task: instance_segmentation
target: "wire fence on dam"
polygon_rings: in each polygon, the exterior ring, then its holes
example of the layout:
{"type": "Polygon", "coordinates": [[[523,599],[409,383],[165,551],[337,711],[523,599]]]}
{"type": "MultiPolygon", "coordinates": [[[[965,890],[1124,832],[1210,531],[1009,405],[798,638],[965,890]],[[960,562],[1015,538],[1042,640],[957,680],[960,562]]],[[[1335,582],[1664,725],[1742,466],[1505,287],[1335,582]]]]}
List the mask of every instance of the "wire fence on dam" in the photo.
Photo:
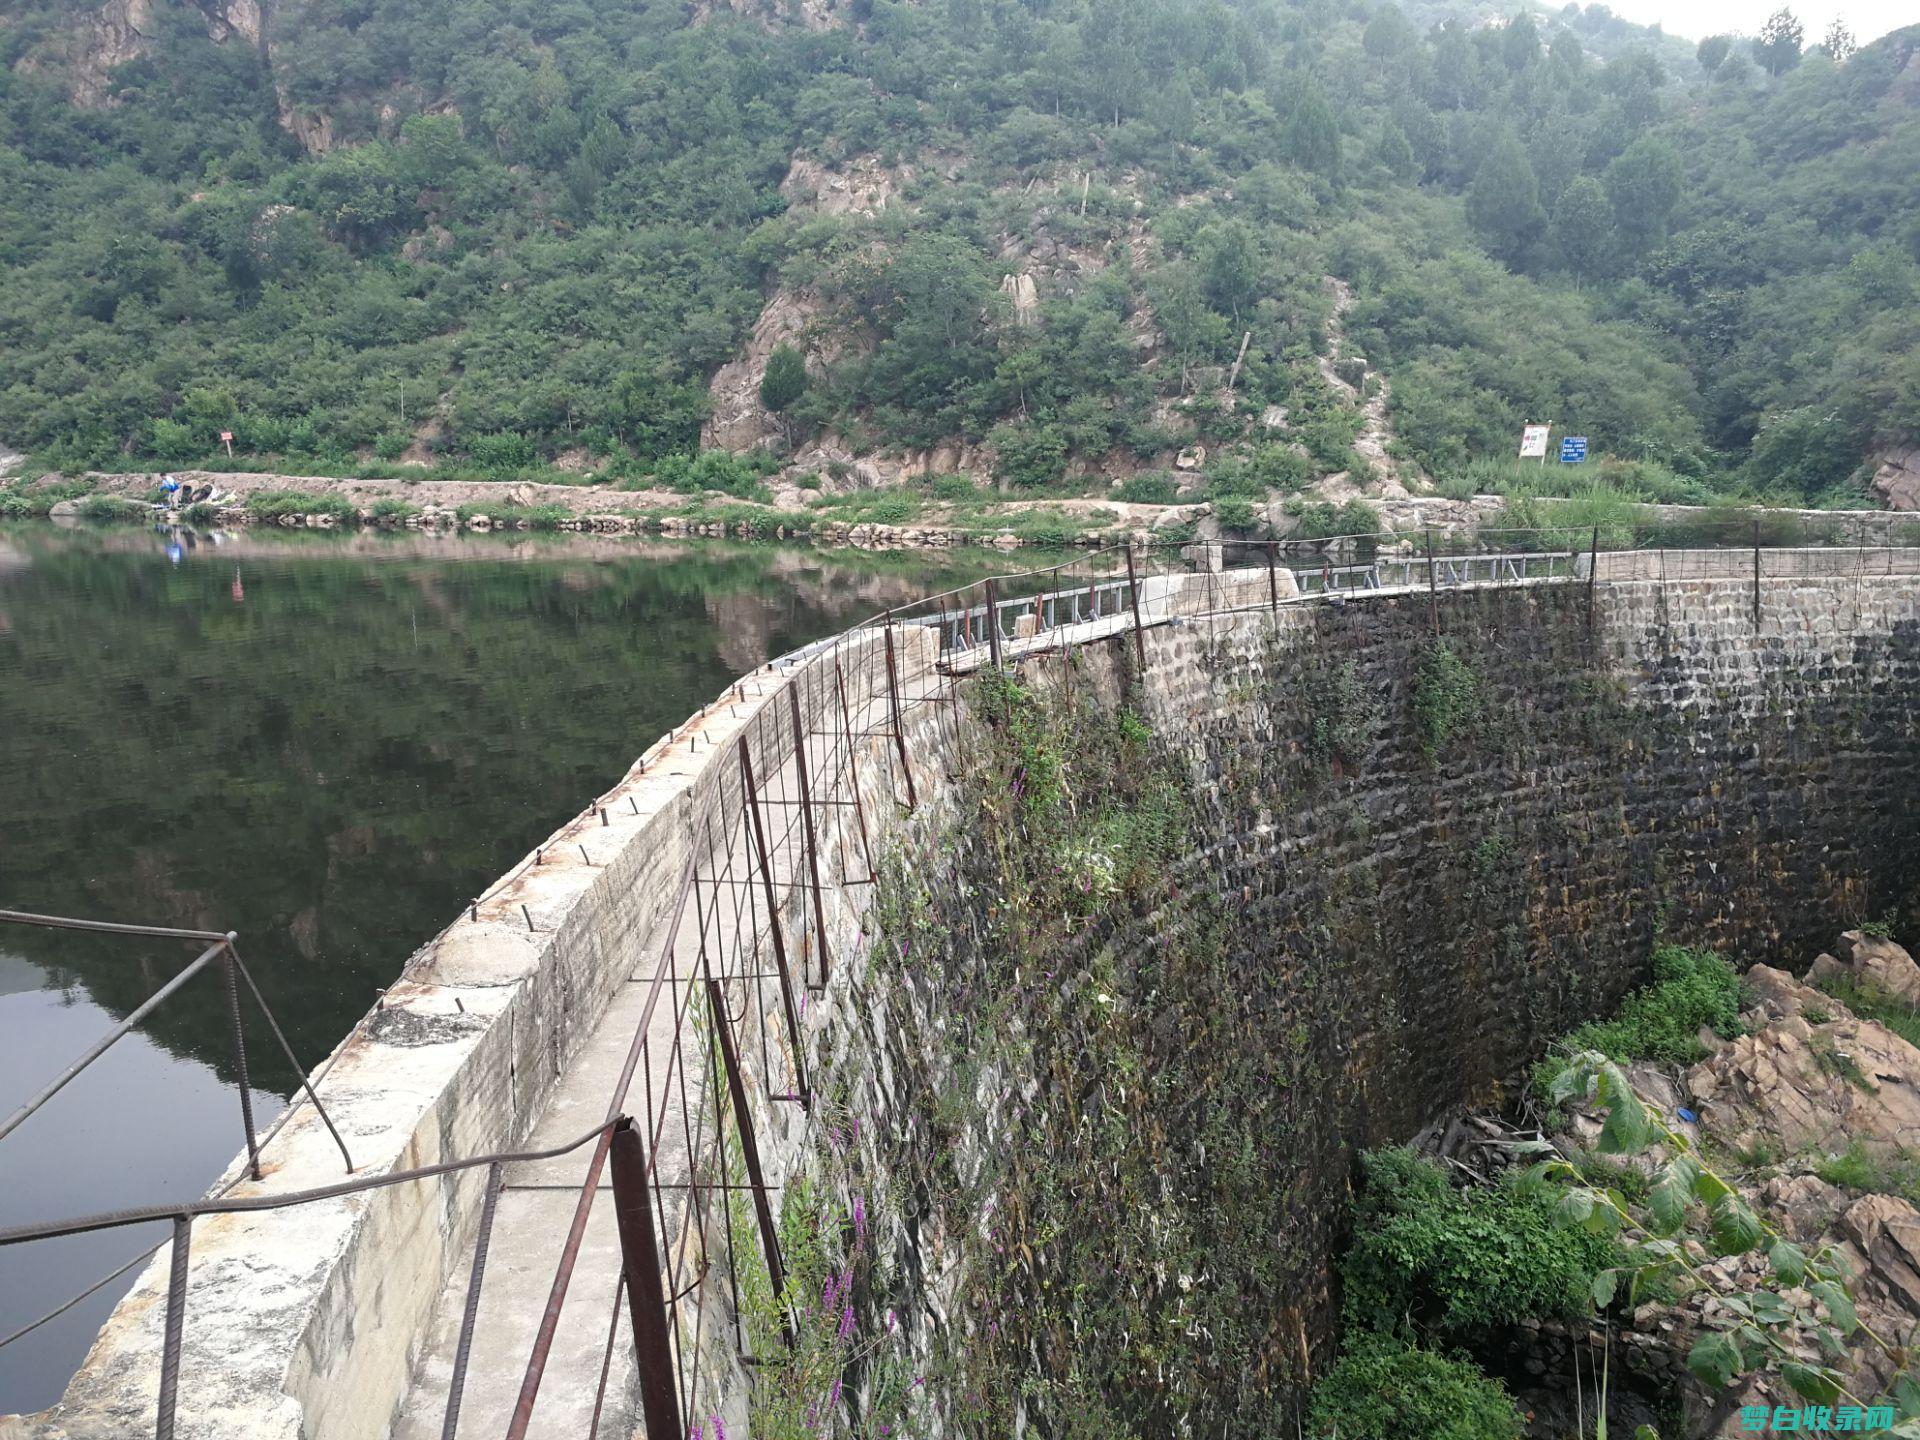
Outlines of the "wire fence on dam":
{"type": "MultiPolygon", "coordinates": [[[[648,749],[625,776],[523,859],[423,948],[264,1136],[244,1117],[245,1149],[205,1200],[142,1206],[137,1195],[104,1197],[100,1213],[0,1232],[0,1245],[34,1244],[101,1228],[167,1221],[171,1235],[115,1312],[59,1406],[0,1424],[0,1434],[400,1436],[644,1434],[678,1440],[704,1415],[737,1413],[763,1355],[743,1317],[742,1287],[786,1292],[780,1198],[833,1116],[820,1088],[822,1017],[865,937],[860,923],[891,840],[941,801],[965,722],[965,684],[978,669],[1115,640],[1144,668],[1150,631],[1392,595],[1430,606],[1436,631],[1448,593],[1534,587],[1706,582],[1746,587],[1758,625],[1773,587],[1811,579],[1869,584],[1920,575],[1920,548],[1850,543],[1857,535],[1757,535],[1744,520],[1719,543],[1568,530],[1484,532],[1469,543],[1398,534],[1288,542],[1214,541],[1175,551],[1108,550],[970,585],[882,615],[756,670],[648,749]]],[[[247,984],[234,936],[180,935],[204,953],[89,1055],[125,1033],[190,975],[215,964],[247,984]]],[[[58,1077],[49,1093],[2,1128],[56,1122],[58,1077]]],[[[245,1054],[237,988],[232,989],[236,1046],[245,1054]]]]}

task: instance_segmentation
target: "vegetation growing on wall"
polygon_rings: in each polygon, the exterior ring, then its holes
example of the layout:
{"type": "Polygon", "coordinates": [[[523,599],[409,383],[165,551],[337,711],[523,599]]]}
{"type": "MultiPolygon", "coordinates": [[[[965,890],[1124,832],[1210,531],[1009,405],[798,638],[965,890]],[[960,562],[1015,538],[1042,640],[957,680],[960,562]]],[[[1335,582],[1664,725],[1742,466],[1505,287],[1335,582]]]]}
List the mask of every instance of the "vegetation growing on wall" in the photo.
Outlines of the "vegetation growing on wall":
{"type": "Polygon", "coordinates": [[[1183,769],[1135,712],[1099,701],[1083,676],[1046,695],[1007,674],[988,674],[972,695],[988,741],[969,766],[965,806],[973,816],[954,880],[892,865],[876,899],[875,967],[940,1020],[937,1066],[889,1130],[931,1161],[928,1207],[914,1230],[958,1240],[961,1282],[936,1368],[944,1401],[966,1434],[1007,1435],[1021,1410],[1072,1436],[1164,1434],[1174,1415],[1235,1418],[1235,1429],[1277,1433],[1294,1422],[1282,1401],[1301,1358],[1297,1261],[1285,1221],[1289,1197],[1270,1180],[1295,1124],[1296,1088],[1314,1072],[1303,1034],[1279,1015],[1250,1009],[1231,960],[1220,904],[1181,883],[1182,858],[1194,852],[1193,811],[1183,769]]]}

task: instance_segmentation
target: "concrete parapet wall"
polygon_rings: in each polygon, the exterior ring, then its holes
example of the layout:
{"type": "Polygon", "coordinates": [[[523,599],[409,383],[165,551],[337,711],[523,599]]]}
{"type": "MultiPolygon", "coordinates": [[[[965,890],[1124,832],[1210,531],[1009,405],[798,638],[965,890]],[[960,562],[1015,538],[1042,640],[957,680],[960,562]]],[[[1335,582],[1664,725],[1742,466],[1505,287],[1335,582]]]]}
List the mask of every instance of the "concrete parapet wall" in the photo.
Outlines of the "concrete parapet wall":
{"type": "MultiPolygon", "coordinates": [[[[794,691],[805,729],[840,725],[836,683],[844,681],[853,703],[870,712],[887,685],[881,632],[872,630],[771,663],[648,750],[623,780],[524,859],[478,903],[412,957],[393,986],[316,1073],[320,1096],[350,1149],[360,1176],[522,1147],[554,1086],[622,984],[651,963],[702,830],[718,814],[741,814],[737,740],[761,721],[760,735],[784,733],[794,691]]],[[[176,1435],[228,1440],[235,1436],[369,1440],[389,1433],[448,1273],[466,1261],[475,1233],[485,1174],[481,1168],[280,1211],[210,1217],[195,1223],[176,1435]]],[[[153,1433],[168,1262],[163,1250],[116,1309],[59,1404],[40,1415],[0,1421],[0,1433],[92,1440],[153,1433]]],[[[312,1108],[302,1103],[263,1155],[264,1179],[234,1186],[233,1197],[295,1192],[346,1179],[342,1159],[312,1108]]],[[[909,685],[931,666],[931,633],[896,629],[897,669],[909,685]]],[[[797,966],[814,964],[809,932],[795,925],[797,966]]]]}

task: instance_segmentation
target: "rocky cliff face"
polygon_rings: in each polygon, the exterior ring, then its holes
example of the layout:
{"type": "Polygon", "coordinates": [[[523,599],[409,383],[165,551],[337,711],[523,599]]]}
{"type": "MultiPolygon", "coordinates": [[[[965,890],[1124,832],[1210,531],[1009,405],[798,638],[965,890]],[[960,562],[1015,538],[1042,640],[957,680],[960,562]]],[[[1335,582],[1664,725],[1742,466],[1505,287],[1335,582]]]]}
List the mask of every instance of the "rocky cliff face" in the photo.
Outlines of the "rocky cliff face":
{"type": "MultiPolygon", "coordinates": [[[[92,108],[111,103],[113,71],[152,52],[162,7],[186,0],[109,0],[81,15],[54,51],[35,51],[20,63],[24,68],[57,70],[63,73],[75,104],[92,108]]],[[[239,43],[265,49],[266,19],[260,0],[192,0],[191,8],[201,16],[210,39],[220,44],[239,43]]]]}

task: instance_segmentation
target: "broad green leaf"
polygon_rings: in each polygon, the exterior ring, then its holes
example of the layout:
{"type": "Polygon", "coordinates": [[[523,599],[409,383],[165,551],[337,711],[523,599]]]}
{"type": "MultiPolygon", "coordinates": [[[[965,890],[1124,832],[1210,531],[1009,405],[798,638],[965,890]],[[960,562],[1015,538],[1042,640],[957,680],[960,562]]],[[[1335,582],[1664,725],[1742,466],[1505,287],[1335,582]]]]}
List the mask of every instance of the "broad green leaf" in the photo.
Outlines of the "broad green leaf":
{"type": "Polygon", "coordinates": [[[1712,1389],[1723,1389],[1741,1369],[1741,1357],[1731,1338],[1723,1332],[1712,1331],[1701,1334],[1692,1347],[1687,1358],[1688,1368],[1702,1383],[1712,1389]]]}
{"type": "Polygon", "coordinates": [[[1784,1379],[1803,1398],[1816,1403],[1830,1403],[1838,1396],[1842,1381],[1835,1372],[1824,1367],[1813,1367],[1797,1362],[1789,1361],[1782,1364],[1781,1372],[1784,1379]]]}
{"type": "Polygon", "coordinates": [[[1608,1099],[1608,1115],[1594,1148],[1601,1154],[1635,1155],[1645,1148],[1651,1136],[1651,1131],[1644,1108],[1638,1098],[1617,1071],[1612,1070],[1618,1084],[1603,1086],[1603,1097],[1608,1099]]]}
{"type": "Polygon", "coordinates": [[[1710,1206],[1710,1235],[1716,1251],[1722,1255],[1738,1254],[1752,1249],[1759,1242],[1762,1233],[1758,1222],[1749,1208],[1737,1195],[1727,1192],[1710,1206]]]}
{"type": "Polygon", "coordinates": [[[1569,1188],[1555,1207],[1554,1216],[1557,1223],[1570,1227],[1583,1226],[1592,1214],[1594,1207],[1593,1192],[1583,1187],[1569,1188]]]}
{"type": "Polygon", "coordinates": [[[1704,1167],[1699,1167],[1694,1177],[1693,1186],[1695,1196],[1704,1204],[1710,1207],[1732,1192],[1730,1187],[1714,1173],[1704,1167]]]}
{"type": "Polygon", "coordinates": [[[1909,1372],[1903,1371],[1895,1376],[1891,1389],[1891,1396],[1902,1418],[1920,1418],[1920,1385],[1909,1372]]]}
{"type": "Polygon", "coordinates": [[[1649,1196],[1648,1208],[1653,1230],[1664,1235],[1674,1233],[1684,1224],[1687,1207],[1691,1200],[1698,1166],[1690,1157],[1677,1154],[1663,1169],[1649,1196]]]}
{"type": "Polygon", "coordinates": [[[1603,1310],[1613,1301],[1620,1272],[1616,1269],[1607,1269],[1599,1272],[1594,1276],[1591,1287],[1591,1296],[1596,1307],[1603,1310]]]}
{"type": "Polygon", "coordinates": [[[1791,1287],[1799,1284],[1806,1271],[1806,1257],[1799,1247],[1784,1239],[1775,1239],[1767,1251],[1769,1262],[1774,1272],[1784,1284],[1791,1287]]]}
{"type": "Polygon", "coordinates": [[[1794,1312],[1778,1295],[1766,1290],[1756,1290],[1751,1296],[1751,1306],[1754,1317],[1763,1323],[1776,1325],[1790,1322],[1794,1317],[1794,1312]]]}
{"type": "Polygon", "coordinates": [[[1851,1298],[1841,1286],[1831,1281],[1817,1281],[1808,1286],[1810,1293],[1824,1304],[1834,1323],[1844,1335],[1851,1335],[1858,1326],[1857,1316],[1851,1298]]]}

